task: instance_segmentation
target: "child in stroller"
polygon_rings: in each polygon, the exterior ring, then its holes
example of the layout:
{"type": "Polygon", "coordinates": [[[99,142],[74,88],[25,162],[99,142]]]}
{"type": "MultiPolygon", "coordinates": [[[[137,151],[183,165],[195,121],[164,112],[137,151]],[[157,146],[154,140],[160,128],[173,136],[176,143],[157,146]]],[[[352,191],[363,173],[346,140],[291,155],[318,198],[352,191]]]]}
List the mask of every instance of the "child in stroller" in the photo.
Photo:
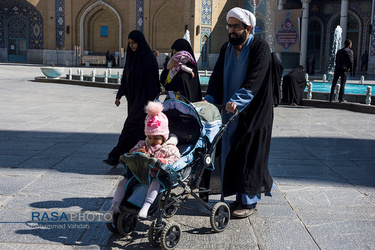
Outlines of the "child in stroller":
{"type": "MultiPolygon", "coordinates": [[[[137,152],[143,153],[150,157],[154,157],[164,164],[171,165],[180,158],[180,153],[177,147],[176,147],[178,139],[175,135],[169,133],[168,119],[162,111],[163,107],[162,103],[154,101],[155,102],[149,102],[145,108],[147,115],[145,121],[145,131],[146,139],[140,141],[130,150],[130,154],[137,152]]],[[[147,196],[139,213],[139,217],[145,219],[147,218],[148,211],[150,207],[154,202],[159,192],[160,186],[159,182],[155,177],[159,169],[151,168],[150,171],[151,182],[147,194],[147,196]]],[[[112,202],[112,207],[108,210],[114,214],[119,213],[119,207],[125,195],[125,187],[131,176],[129,176],[130,172],[126,175],[125,175],[123,180],[120,181],[116,190],[112,202]]],[[[130,169],[133,171],[137,171],[137,169],[130,169]]]]}
{"type": "Polygon", "coordinates": [[[164,92],[157,97],[158,101],[164,98],[162,102],[164,107],[163,112],[168,118],[170,132],[176,135],[179,142],[178,146],[181,156],[173,165],[164,164],[154,157],[149,157],[142,153],[125,154],[120,157],[120,161],[132,175],[125,188],[125,196],[121,202],[119,215],[113,217],[113,223],[106,224],[111,232],[118,232],[124,236],[130,235],[135,229],[138,222],[138,213],[147,193],[143,191],[150,177],[144,174],[151,168],[159,169],[155,178],[160,184],[159,194],[150,208],[149,215],[155,216],[156,220],[152,222],[148,231],[148,239],[152,246],[161,246],[165,249],[172,249],[176,247],[180,239],[181,229],[177,222],[164,220],[173,216],[187,199],[191,196],[210,211],[210,223],[214,232],[223,232],[230,222],[230,210],[227,204],[223,202],[217,202],[213,207],[200,197],[203,193],[208,195],[210,191],[206,184],[203,188],[202,183],[207,172],[214,169],[214,161],[216,145],[231,121],[237,116],[238,112],[227,123],[222,125],[220,113],[217,107],[207,102],[200,102],[192,103],[180,94],[175,92],[164,92]]]}

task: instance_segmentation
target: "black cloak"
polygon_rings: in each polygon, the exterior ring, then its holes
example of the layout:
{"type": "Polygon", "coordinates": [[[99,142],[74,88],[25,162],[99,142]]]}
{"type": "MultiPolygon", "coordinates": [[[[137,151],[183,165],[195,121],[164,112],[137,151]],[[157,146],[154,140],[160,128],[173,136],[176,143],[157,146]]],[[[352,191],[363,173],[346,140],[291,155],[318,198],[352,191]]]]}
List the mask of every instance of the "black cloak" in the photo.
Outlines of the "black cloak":
{"type": "Polygon", "coordinates": [[[146,115],[144,108],[148,101],[155,99],[160,92],[159,78],[157,61],[142,32],[135,30],[130,32],[128,37],[137,43],[139,45],[134,53],[128,44],[127,48],[126,61],[120,86],[116,98],[119,99],[123,96],[125,96],[127,100],[128,115],[126,120],[117,145],[108,156],[118,159],[120,155],[130,150],[140,140],[144,140],[144,122],[146,115]]]}
{"type": "Polygon", "coordinates": [[[288,104],[296,104],[301,105],[302,103],[302,95],[307,83],[306,80],[304,67],[300,65],[295,69],[293,70],[283,77],[282,90],[283,97],[282,98],[282,102],[288,104]]]}
{"type": "MultiPolygon", "coordinates": [[[[249,58],[246,77],[241,87],[253,92],[254,97],[250,104],[238,115],[239,123],[234,135],[232,146],[228,154],[225,164],[223,183],[223,188],[224,196],[232,195],[238,192],[243,194],[254,195],[261,193],[269,193],[272,187],[273,181],[268,169],[268,159],[271,139],[273,119],[273,92],[271,66],[271,53],[268,44],[261,38],[255,37],[250,46],[249,58]]],[[[222,104],[223,96],[223,82],[225,51],[227,47],[227,42],[221,48],[219,57],[209,82],[207,94],[212,96],[217,104],[222,104]]]]}
{"type": "MultiPolygon", "coordinates": [[[[186,66],[193,69],[194,74],[194,78],[188,73],[182,70],[181,70],[175,75],[170,83],[165,85],[165,81],[169,72],[165,67],[161,74],[160,81],[167,91],[173,91],[178,92],[184,96],[192,102],[202,101],[202,96],[199,75],[197,66],[194,65],[189,62],[186,65],[186,66]]],[[[176,50],[177,52],[182,50],[186,51],[190,53],[196,62],[196,60],[193,51],[188,41],[184,39],[177,39],[173,44],[171,48],[176,50]]]]}
{"type": "Polygon", "coordinates": [[[279,103],[280,105],[281,91],[281,81],[283,69],[283,65],[282,64],[277,57],[275,52],[273,52],[271,53],[272,59],[272,71],[274,95],[273,98],[275,107],[276,105],[277,107],[279,103]]]}

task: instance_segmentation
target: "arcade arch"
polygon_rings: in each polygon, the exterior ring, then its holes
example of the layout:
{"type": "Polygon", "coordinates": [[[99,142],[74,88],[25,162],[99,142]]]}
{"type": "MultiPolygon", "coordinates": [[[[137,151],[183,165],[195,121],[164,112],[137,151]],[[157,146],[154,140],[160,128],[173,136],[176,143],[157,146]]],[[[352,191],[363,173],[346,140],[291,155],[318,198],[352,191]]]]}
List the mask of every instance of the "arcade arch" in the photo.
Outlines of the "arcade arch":
{"type": "Polygon", "coordinates": [[[82,52],[89,51],[96,53],[103,53],[109,50],[115,52],[121,52],[122,44],[122,22],[121,17],[117,10],[113,7],[104,1],[100,0],[91,5],[85,10],[80,19],[80,46],[82,52]],[[101,30],[102,26],[107,26],[108,33],[108,37],[105,37],[105,35],[101,30]],[[111,37],[117,37],[117,40],[107,40],[111,37]]]}

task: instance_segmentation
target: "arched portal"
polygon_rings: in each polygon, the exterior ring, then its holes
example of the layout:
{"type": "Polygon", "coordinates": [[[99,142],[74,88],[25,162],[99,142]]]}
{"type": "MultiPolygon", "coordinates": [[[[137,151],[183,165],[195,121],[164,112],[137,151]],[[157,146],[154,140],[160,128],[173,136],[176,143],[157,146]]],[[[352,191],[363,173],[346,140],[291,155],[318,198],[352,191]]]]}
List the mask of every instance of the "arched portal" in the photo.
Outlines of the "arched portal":
{"type": "Polygon", "coordinates": [[[322,64],[321,63],[321,52],[323,48],[322,37],[323,39],[323,25],[321,21],[317,19],[312,19],[309,23],[308,41],[307,44],[307,57],[308,59],[311,55],[314,57],[315,63],[315,68],[321,68],[322,64]]]}
{"type": "Polygon", "coordinates": [[[8,57],[8,61],[15,62],[27,62],[27,25],[25,20],[19,17],[13,16],[7,23],[7,37],[8,57]]]}
{"type": "Polygon", "coordinates": [[[202,67],[208,67],[209,60],[208,56],[210,48],[210,39],[208,34],[203,34],[201,38],[201,53],[202,67]]]}
{"type": "Polygon", "coordinates": [[[80,21],[80,46],[82,52],[87,51],[92,51],[95,53],[103,53],[109,50],[112,52],[120,52],[122,45],[122,22],[121,17],[117,10],[113,7],[104,1],[101,0],[96,2],[87,8],[82,15],[80,21]]]}
{"type": "MultiPolygon", "coordinates": [[[[353,12],[349,11],[348,16],[347,28],[347,32],[346,39],[350,39],[352,42],[352,48],[354,56],[357,60],[359,58],[360,52],[361,43],[360,36],[361,29],[362,29],[360,21],[357,15],[356,16],[353,12]]],[[[334,34],[335,28],[336,30],[337,25],[340,25],[340,15],[338,15],[332,21],[330,27],[329,25],[330,29],[329,45],[332,46],[334,34]]],[[[342,41],[342,47],[344,47],[344,41],[342,41]]]]}

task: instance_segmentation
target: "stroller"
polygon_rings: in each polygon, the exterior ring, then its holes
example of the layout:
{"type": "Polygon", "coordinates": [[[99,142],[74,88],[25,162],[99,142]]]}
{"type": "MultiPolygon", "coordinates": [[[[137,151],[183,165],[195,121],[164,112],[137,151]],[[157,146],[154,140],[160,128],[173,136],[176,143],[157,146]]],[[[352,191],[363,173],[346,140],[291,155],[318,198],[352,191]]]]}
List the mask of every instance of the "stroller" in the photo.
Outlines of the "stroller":
{"type": "Polygon", "coordinates": [[[170,133],[175,134],[178,139],[178,147],[181,153],[181,158],[172,165],[165,165],[155,158],[149,157],[142,153],[125,154],[120,157],[120,161],[133,176],[129,180],[125,188],[125,196],[120,206],[120,214],[113,215],[113,222],[107,224],[108,230],[125,236],[129,235],[135,230],[138,220],[138,213],[145,199],[150,181],[149,172],[150,168],[159,168],[156,179],[161,183],[161,188],[157,197],[151,207],[148,214],[156,217],[148,231],[148,239],[151,245],[165,249],[175,249],[181,237],[181,228],[177,223],[166,220],[175,214],[183,202],[187,200],[190,195],[211,212],[210,223],[214,232],[222,232],[227,226],[230,220],[230,210],[227,204],[223,202],[218,202],[212,208],[202,197],[207,197],[211,190],[207,187],[202,187],[202,180],[209,171],[214,169],[214,162],[216,145],[229,124],[237,116],[238,112],[233,115],[227,124],[222,125],[220,113],[217,107],[207,102],[200,102],[192,103],[180,94],[173,92],[163,92],[155,100],[162,101],[164,108],[163,113],[168,117],[170,133]]]}

